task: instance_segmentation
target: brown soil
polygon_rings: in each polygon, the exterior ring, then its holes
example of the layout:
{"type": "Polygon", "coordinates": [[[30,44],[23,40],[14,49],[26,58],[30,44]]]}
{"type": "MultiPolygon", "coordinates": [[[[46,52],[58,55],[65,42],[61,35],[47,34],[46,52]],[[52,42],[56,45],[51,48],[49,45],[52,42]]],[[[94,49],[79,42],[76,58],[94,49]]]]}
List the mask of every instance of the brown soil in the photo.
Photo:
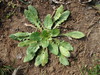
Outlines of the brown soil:
{"type": "MultiPolygon", "coordinates": [[[[24,24],[24,23],[28,23],[23,14],[23,12],[17,13],[18,14],[11,17],[11,18],[3,22],[1,23],[3,23],[0,27],[0,60],[9,65],[13,65],[15,67],[21,66],[23,71],[23,75],[82,75],[81,71],[83,67],[87,67],[86,66],[90,67],[96,64],[99,64],[98,60],[100,59],[100,15],[97,10],[96,10],[89,5],[85,4],[80,4],[78,0],[67,0],[64,2],[73,1],[69,4],[67,5],[64,5],[64,8],[69,10],[71,11],[71,15],[69,19],[69,20],[62,24],[61,29],[63,34],[64,33],[68,31],[72,31],[77,30],[84,32],[86,35],[86,37],[82,39],[78,40],[72,39],[74,40],[70,40],[67,38],[60,38],[63,39],[69,42],[73,45],[74,49],[74,50],[71,55],[73,55],[69,58],[70,64],[70,66],[64,66],[59,63],[57,57],[51,54],[50,54],[49,58],[50,58],[48,63],[46,66],[42,67],[36,67],[34,66],[34,62],[28,63],[23,63],[23,59],[25,55],[26,49],[27,48],[21,48],[17,47],[18,42],[11,39],[9,37],[10,34],[15,33],[19,31],[24,31],[31,32],[35,30],[30,27],[26,27],[24,24]]],[[[38,10],[41,21],[46,15],[47,14],[52,14],[54,10],[53,8],[56,7],[56,8],[61,4],[53,4],[51,5],[49,1],[45,1],[45,0],[42,2],[37,0],[33,0],[32,3],[33,6],[38,10]]]]}

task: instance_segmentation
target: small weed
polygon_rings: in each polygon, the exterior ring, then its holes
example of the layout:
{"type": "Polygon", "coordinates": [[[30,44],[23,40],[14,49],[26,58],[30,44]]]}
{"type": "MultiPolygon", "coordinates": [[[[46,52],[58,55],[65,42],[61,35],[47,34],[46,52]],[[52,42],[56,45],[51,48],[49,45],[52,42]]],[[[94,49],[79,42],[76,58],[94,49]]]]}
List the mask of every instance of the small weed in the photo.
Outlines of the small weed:
{"type": "Polygon", "coordinates": [[[99,10],[100,12],[100,4],[97,4],[93,7],[99,10]]]}
{"type": "Polygon", "coordinates": [[[25,4],[29,4],[29,2],[24,0],[18,0],[21,2],[25,4]]]}
{"type": "Polygon", "coordinates": [[[85,66],[82,70],[82,75],[86,75],[86,73],[89,75],[100,75],[100,65],[97,65],[95,66],[90,69],[89,69],[86,67],[85,66]]]}
{"type": "Polygon", "coordinates": [[[11,73],[13,69],[11,66],[7,66],[3,65],[4,66],[0,67],[0,75],[11,75],[11,73]]]}
{"type": "Polygon", "coordinates": [[[19,47],[23,47],[28,46],[26,53],[26,55],[24,59],[24,62],[27,62],[32,60],[35,59],[35,66],[43,65],[41,66],[43,66],[48,63],[48,59],[49,55],[48,56],[48,51],[53,54],[59,57],[59,59],[60,63],[66,66],[67,65],[69,65],[68,59],[66,58],[70,57],[70,51],[73,51],[73,48],[71,44],[67,42],[63,41],[65,40],[62,41],[56,38],[58,37],[65,36],[77,39],[83,38],[85,36],[82,32],[76,31],[74,31],[63,34],[60,33],[60,29],[58,29],[59,26],[65,21],[66,21],[70,14],[70,11],[66,10],[65,12],[64,9],[62,5],[57,9],[54,16],[52,18],[51,14],[48,14],[45,18],[43,23],[41,23],[38,17],[38,13],[36,9],[33,6],[29,5],[28,8],[28,10],[25,9],[24,13],[27,19],[38,28],[37,29],[36,31],[31,33],[25,32],[20,32],[13,34],[10,35],[10,39],[11,38],[15,40],[21,41],[18,45],[19,47]]]}

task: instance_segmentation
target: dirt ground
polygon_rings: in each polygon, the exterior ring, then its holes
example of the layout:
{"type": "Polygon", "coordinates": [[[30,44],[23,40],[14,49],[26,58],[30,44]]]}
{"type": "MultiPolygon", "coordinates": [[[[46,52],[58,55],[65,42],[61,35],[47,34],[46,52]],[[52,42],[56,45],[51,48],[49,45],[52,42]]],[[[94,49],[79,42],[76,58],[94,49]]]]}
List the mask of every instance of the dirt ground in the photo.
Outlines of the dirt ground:
{"type": "MultiPolygon", "coordinates": [[[[21,48],[17,47],[18,41],[15,41],[10,38],[9,37],[10,34],[15,33],[21,31],[31,32],[35,30],[30,27],[27,27],[23,24],[28,23],[29,23],[25,17],[23,13],[23,9],[22,11],[18,11],[17,15],[14,15],[10,18],[0,23],[0,60],[4,62],[5,64],[12,65],[17,68],[19,66],[21,66],[20,72],[23,73],[18,75],[82,75],[82,71],[81,73],[83,67],[91,67],[94,65],[99,64],[100,58],[100,15],[98,12],[98,11],[91,7],[91,5],[79,3],[79,0],[64,0],[64,2],[71,2],[68,4],[64,5],[64,9],[67,9],[71,11],[71,15],[68,20],[69,21],[64,22],[60,28],[61,28],[61,32],[64,33],[70,31],[78,30],[83,32],[86,36],[85,38],[78,40],[72,39],[74,40],[69,40],[69,39],[64,37],[60,39],[62,39],[69,42],[73,45],[75,51],[71,52],[71,57],[69,58],[70,64],[70,66],[64,66],[59,63],[57,57],[51,54],[50,53],[49,60],[49,61],[47,65],[43,67],[35,67],[34,65],[34,61],[33,61],[29,63],[23,63],[23,59],[25,55],[26,51],[26,48],[21,48]]],[[[54,10],[54,8],[56,8],[61,5],[59,4],[52,4],[48,1],[44,0],[43,1],[37,0],[30,0],[32,1],[32,5],[38,10],[39,14],[39,16],[43,22],[43,18],[48,14],[52,14],[54,10]]],[[[27,4],[25,7],[24,6],[21,8],[27,8],[27,4]]],[[[1,12],[0,12],[0,15],[5,15],[1,12]]],[[[2,11],[4,10],[3,7],[0,11],[2,11]]],[[[3,17],[1,16],[0,16],[1,19],[3,17]]]]}

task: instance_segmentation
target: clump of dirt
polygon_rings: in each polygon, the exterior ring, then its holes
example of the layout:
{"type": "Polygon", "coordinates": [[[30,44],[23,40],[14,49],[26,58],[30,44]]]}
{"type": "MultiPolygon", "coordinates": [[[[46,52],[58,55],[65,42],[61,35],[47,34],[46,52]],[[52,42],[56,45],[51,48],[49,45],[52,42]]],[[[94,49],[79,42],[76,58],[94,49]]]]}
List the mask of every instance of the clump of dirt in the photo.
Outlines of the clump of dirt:
{"type": "MultiPolygon", "coordinates": [[[[78,30],[84,32],[86,35],[86,37],[82,39],[78,40],[73,39],[71,40],[70,40],[67,38],[64,37],[60,39],[62,39],[69,42],[73,45],[74,49],[75,50],[71,53],[71,57],[69,58],[70,64],[70,66],[64,66],[60,64],[59,65],[58,59],[57,57],[51,54],[49,58],[49,63],[44,67],[36,67],[32,64],[27,63],[23,63],[23,59],[25,55],[26,51],[26,48],[21,48],[17,47],[18,41],[15,41],[9,38],[9,35],[13,33],[19,32],[23,32],[23,31],[27,32],[31,32],[35,30],[36,29],[30,28],[32,27],[27,27],[23,24],[28,23],[29,23],[25,18],[22,11],[21,13],[20,10],[18,14],[13,16],[9,19],[4,22],[2,22],[3,26],[0,26],[0,60],[7,63],[8,64],[14,63],[13,67],[17,67],[21,65],[21,66],[25,68],[23,68],[24,75],[26,74],[29,75],[66,75],[82,75],[81,71],[82,69],[82,67],[87,66],[89,67],[93,65],[99,64],[98,61],[100,57],[100,46],[99,48],[100,42],[99,40],[100,36],[100,17],[99,13],[97,16],[98,11],[93,8],[90,6],[86,4],[82,4],[77,0],[67,0],[66,2],[70,1],[71,3],[64,5],[64,8],[70,10],[71,12],[70,18],[64,23],[62,25],[60,28],[61,28],[61,32],[63,33],[71,31],[78,30]]],[[[61,4],[50,4],[50,2],[48,1],[42,1],[42,2],[39,0],[32,0],[32,3],[31,3],[38,11],[42,22],[46,14],[52,14],[55,9],[56,8],[61,4]]],[[[27,5],[26,4],[24,8],[26,8],[27,5]]],[[[62,1],[64,2],[63,0],[62,1]]]]}

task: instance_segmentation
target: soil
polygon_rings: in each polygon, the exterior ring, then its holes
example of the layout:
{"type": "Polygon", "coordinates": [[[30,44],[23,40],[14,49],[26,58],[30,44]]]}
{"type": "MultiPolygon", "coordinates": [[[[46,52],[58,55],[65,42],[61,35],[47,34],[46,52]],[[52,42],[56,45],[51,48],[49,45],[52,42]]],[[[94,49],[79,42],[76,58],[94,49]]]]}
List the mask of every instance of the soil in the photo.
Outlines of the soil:
{"type": "MultiPolygon", "coordinates": [[[[15,41],[10,38],[9,39],[9,35],[13,33],[25,31],[26,32],[31,32],[36,30],[30,27],[27,27],[23,24],[28,23],[29,25],[29,23],[23,14],[23,10],[21,11],[16,11],[17,14],[15,14],[10,18],[0,23],[0,60],[7,65],[13,65],[13,67],[18,68],[16,67],[21,66],[21,70],[17,72],[23,73],[18,75],[82,75],[82,68],[85,67],[91,67],[94,65],[99,64],[100,54],[100,19],[100,15],[98,11],[91,7],[91,5],[86,4],[82,4],[77,0],[61,0],[64,2],[70,2],[69,4],[65,5],[64,4],[64,9],[67,9],[71,11],[71,15],[68,20],[61,25],[61,32],[63,33],[71,31],[78,30],[84,33],[85,33],[86,37],[82,39],[78,40],[73,39],[71,40],[66,37],[62,37],[61,39],[62,39],[69,42],[73,45],[75,51],[71,52],[71,57],[69,58],[70,64],[69,66],[64,66],[59,63],[57,57],[51,54],[50,53],[49,60],[49,61],[47,65],[43,67],[35,67],[34,65],[34,61],[33,61],[29,63],[23,63],[23,59],[25,55],[26,51],[26,48],[23,48],[17,47],[18,41],[15,41]]],[[[32,2],[31,4],[37,9],[39,13],[39,16],[41,19],[42,22],[44,18],[47,14],[52,14],[54,10],[54,8],[56,8],[61,5],[60,4],[50,3],[49,1],[43,0],[31,0],[32,2]]],[[[26,4],[25,7],[23,5],[22,8],[26,8],[27,6],[26,4]]],[[[2,10],[3,12],[4,8],[1,8],[0,11],[2,10]]],[[[0,12],[1,15],[5,16],[4,14],[0,12]]],[[[1,16],[0,16],[1,19],[3,17],[1,16]]]]}

